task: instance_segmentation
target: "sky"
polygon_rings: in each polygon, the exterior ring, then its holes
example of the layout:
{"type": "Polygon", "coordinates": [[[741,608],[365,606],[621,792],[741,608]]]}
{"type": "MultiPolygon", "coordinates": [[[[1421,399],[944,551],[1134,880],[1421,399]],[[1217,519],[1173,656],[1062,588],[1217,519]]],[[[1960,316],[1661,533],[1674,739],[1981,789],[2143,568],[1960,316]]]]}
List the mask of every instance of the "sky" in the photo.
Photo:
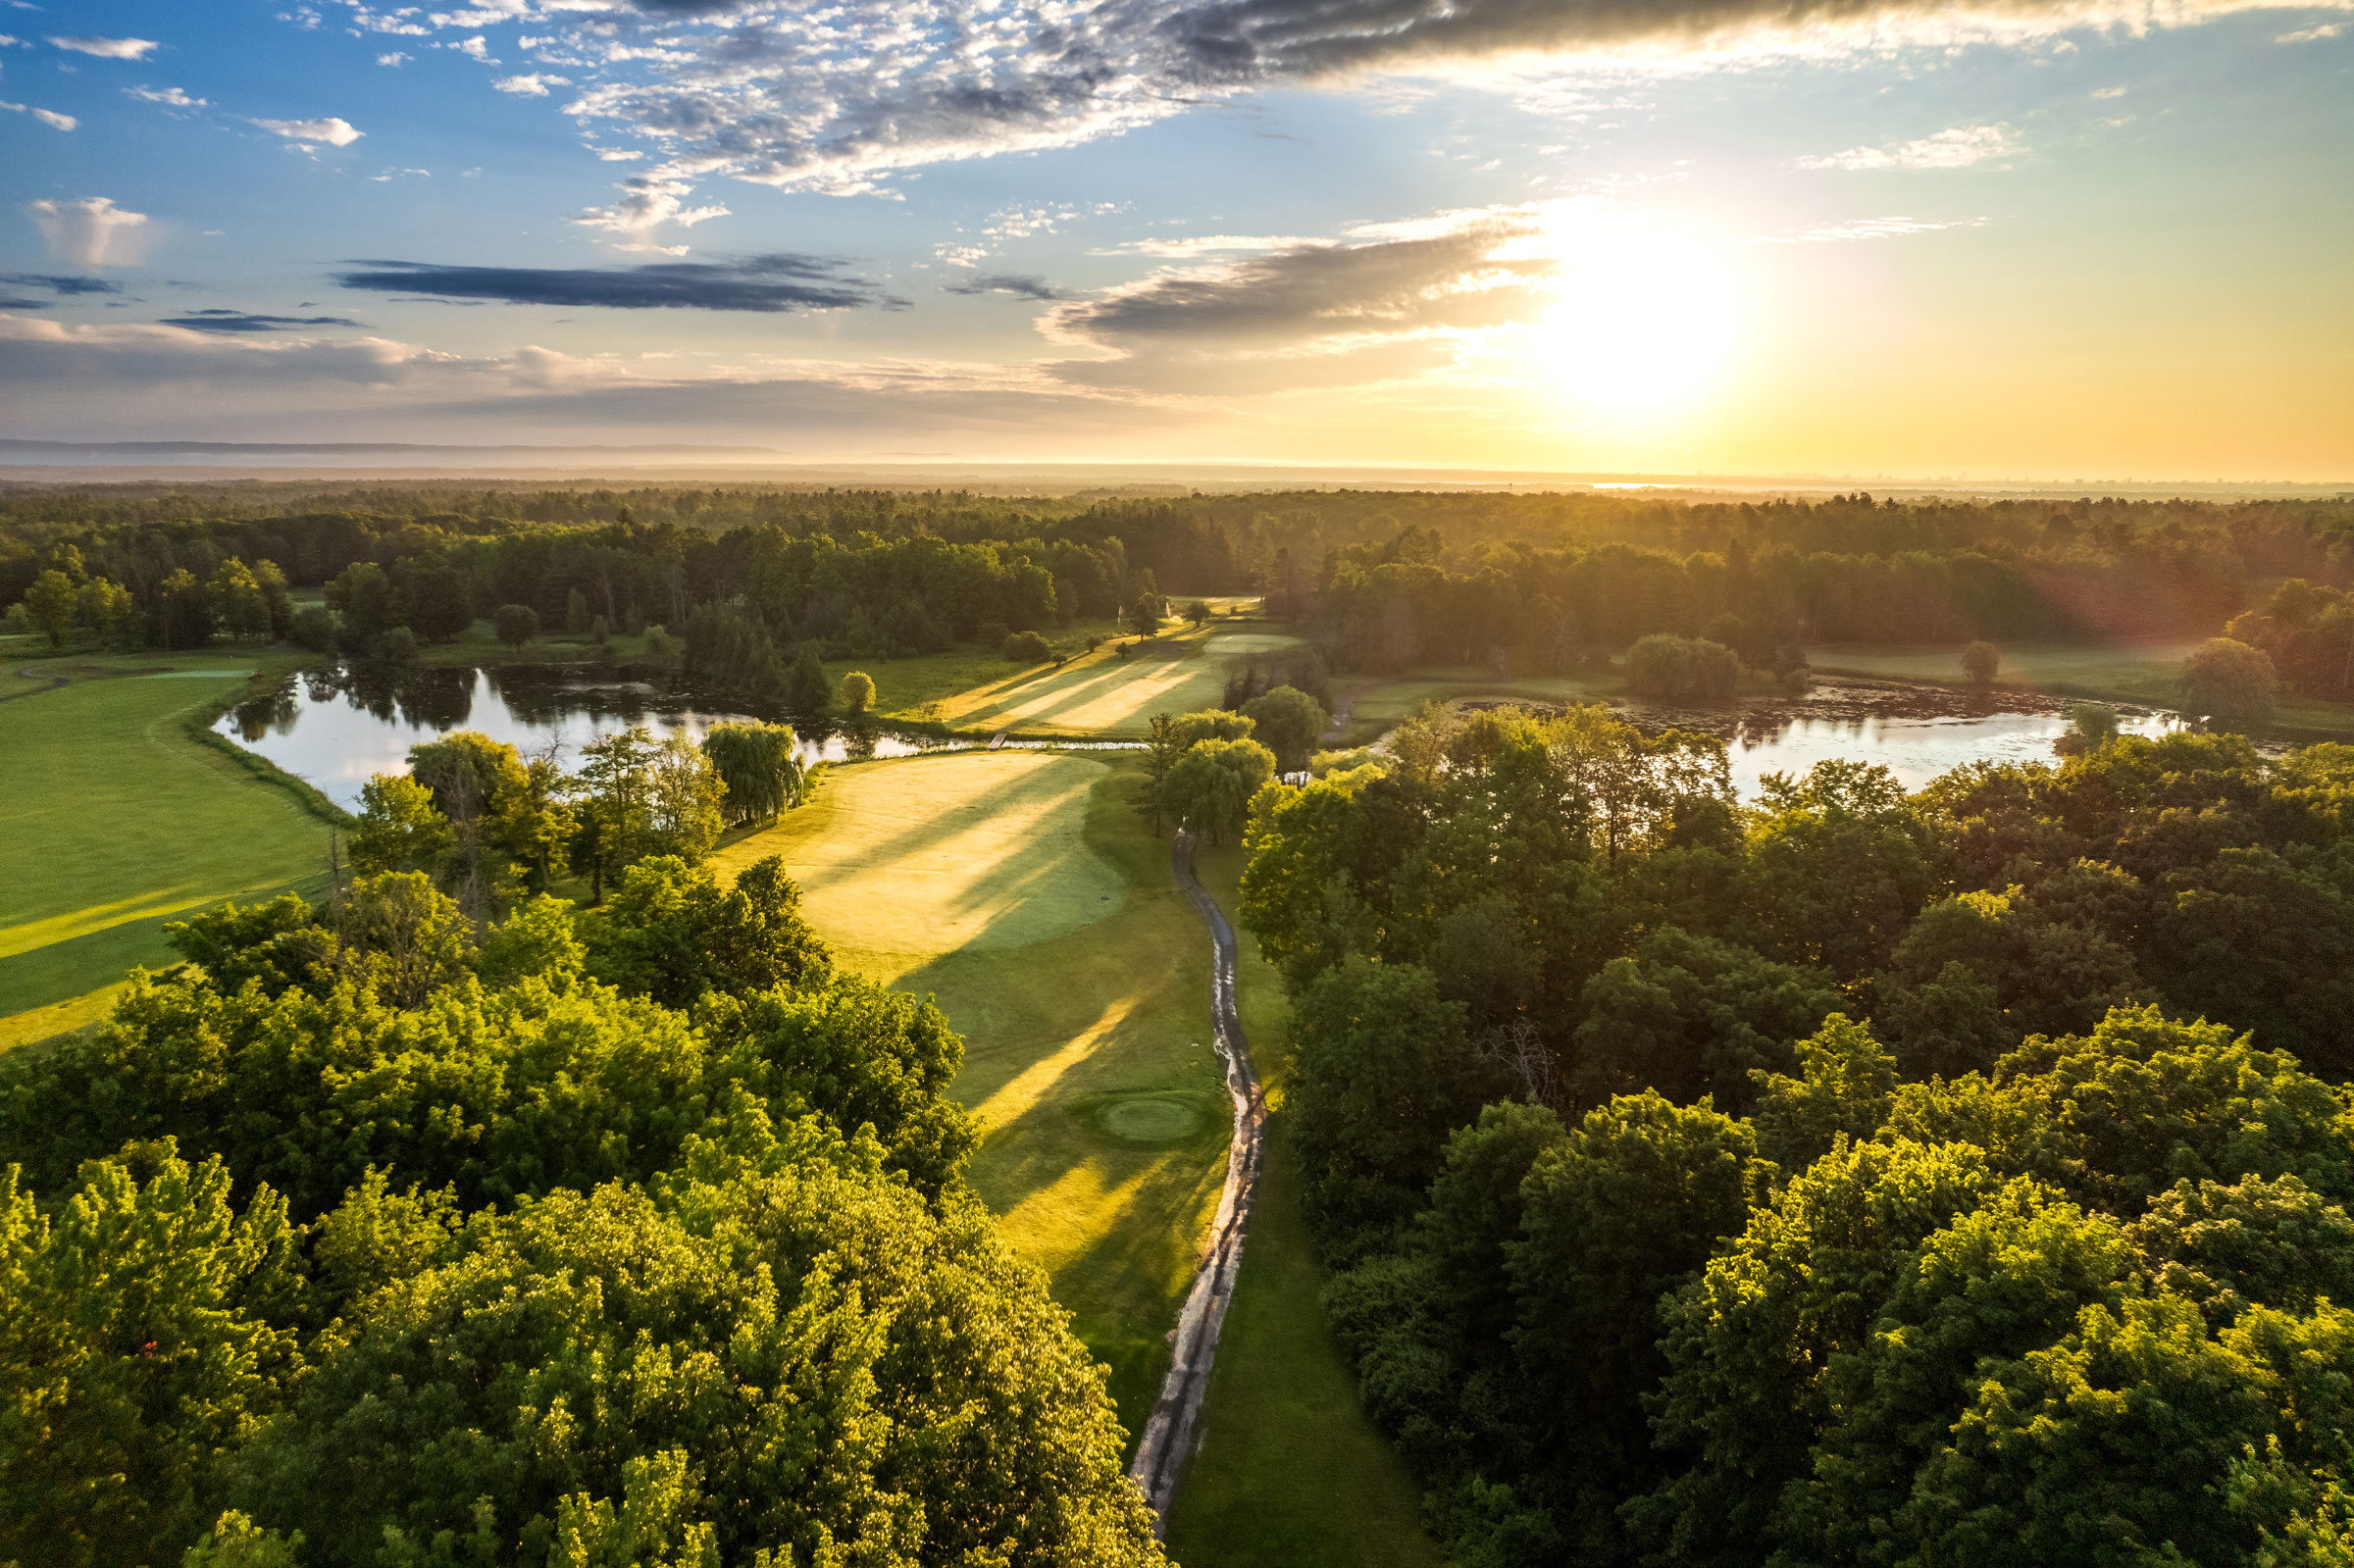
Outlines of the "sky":
{"type": "Polygon", "coordinates": [[[2354,6],[2212,0],[486,0],[460,9],[284,0],[0,2],[0,435],[23,438],[748,445],[814,461],[1269,461],[1598,473],[2321,481],[2354,480],[2354,6]]]}

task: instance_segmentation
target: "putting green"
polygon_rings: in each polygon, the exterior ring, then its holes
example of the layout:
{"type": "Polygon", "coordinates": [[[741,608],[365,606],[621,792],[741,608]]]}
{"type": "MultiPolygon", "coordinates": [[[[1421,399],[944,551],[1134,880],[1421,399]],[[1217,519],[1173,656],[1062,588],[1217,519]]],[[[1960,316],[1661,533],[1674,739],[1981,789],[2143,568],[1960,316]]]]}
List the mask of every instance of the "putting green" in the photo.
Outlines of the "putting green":
{"type": "Polygon", "coordinates": [[[804,913],[831,942],[868,954],[900,955],[911,961],[948,952],[1026,946],[1072,931],[1113,912],[1126,889],[1123,880],[1084,839],[1087,796],[1107,768],[1102,762],[1065,754],[1002,750],[912,759],[842,769],[827,780],[814,810],[789,813],[778,828],[741,840],[720,856],[727,874],[768,853],[778,853],[802,890],[804,913]]]}
{"type": "Polygon", "coordinates": [[[1203,1129],[1206,1119],[1200,1108],[1184,1099],[1159,1096],[1120,1098],[1097,1110],[1096,1119],[1105,1134],[1130,1142],[1151,1143],[1165,1142],[1190,1138],[1203,1129]]]}
{"type": "Polygon", "coordinates": [[[1276,633],[1250,633],[1238,632],[1214,635],[1205,643],[1205,651],[1214,656],[1246,656],[1283,651],[1304,646],[1304,638],[1276,633]]]}

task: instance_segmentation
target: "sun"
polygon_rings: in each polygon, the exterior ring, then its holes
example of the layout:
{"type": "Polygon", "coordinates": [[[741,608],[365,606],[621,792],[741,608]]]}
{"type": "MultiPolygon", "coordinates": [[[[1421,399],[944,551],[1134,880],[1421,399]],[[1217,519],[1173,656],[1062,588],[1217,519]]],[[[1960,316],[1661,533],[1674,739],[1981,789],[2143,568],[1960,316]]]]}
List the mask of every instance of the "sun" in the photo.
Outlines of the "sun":
{"type": "Polygon", "coordinates": [[[1689,410],[1721,383],[1736,348],[1738,322],[1732,278],[1710,246],[1693,240],[1658,235],[1586,232],[1563,246],[1555,301],[1526,330],[1526,347],[1539,382],[1586,416],[1649,423],[1689,410]]]}

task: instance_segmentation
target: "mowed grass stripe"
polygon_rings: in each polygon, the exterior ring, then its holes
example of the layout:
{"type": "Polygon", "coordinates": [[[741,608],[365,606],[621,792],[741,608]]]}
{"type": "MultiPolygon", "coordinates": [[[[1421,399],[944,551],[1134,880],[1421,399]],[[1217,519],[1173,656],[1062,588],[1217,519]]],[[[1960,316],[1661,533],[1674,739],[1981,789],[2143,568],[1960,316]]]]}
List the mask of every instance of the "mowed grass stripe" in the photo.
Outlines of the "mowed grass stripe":
{"type": "Polygon", "coordinates": [[[86,679],[0,706],[0,1019],[112,985],[130,965],[172,962],[161,928],[177,915],[230,898],[248,900],[323,884],[328,829],[285,792],[269,786],[179,733],[186,710],[214,699],[219,687],[196,680],[86,679]]]}
{"type": "Polygon", "coordinates": [[[1131,1434],[1142,1429],[1169,1356],[1167,1341],[1222,1187],[1229,1125],[1209,1027],[1209,943],[1167,870],[1168,840],[1151,835],[1131,803],[1142,776],[1134,760],[998,751],[863,763],[834,771],[811,805],[721,850],[723,875],[776,852],[804,888],[804,912],[849,969],[938,1001],[966,1041],[966,1062],[949,1092],[978,1115],[984,1138],[967,1174],[1015,1250],[1042,1269],[1089,1348],[1109,1366],[1111,1391],[1131,1434]]]}

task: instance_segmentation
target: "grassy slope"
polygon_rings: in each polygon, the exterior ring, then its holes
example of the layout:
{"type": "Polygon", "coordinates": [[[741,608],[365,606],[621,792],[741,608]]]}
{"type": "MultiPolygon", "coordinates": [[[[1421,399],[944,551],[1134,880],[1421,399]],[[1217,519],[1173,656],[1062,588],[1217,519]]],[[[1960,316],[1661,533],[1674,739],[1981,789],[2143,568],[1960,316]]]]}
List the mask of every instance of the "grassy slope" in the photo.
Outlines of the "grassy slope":
{"type": "Polygon", "coordinates": [[[1136,765],[1075,756],[999,751],[867,763],[833,771],[813,805],[722,849],[722,873],[776,852],[808,887],[806,912],[848,967],[915,993],[932,993],[967,1041],[966,1062],[950,1092],[979,1113],[986,1134],[969,1175],[1018,1251],[1044,1269],[1090,1348],[1110,1366],[1112,1391],[1131,1433],[1141,1428],[1166,1364],[1167,1340],[1223,1181],[1228,1125],[1208,1026],[1208,942],[1167,871],[1168,841],[1151,837],[1131,806],[1136,765]],[[1151,1142],[1116,1136],[1107,1125],[1175,1134],[1151,1142]]]}
{"type": "MultiPolygon", "coordinates": [[[[1167,1532],[1171,1556],[1191,1568],[1433,1568],[1441,1556],[1419,1522],[1419,1490],[1357,1403],[1356,1378],[1330,1335],[1319,1300],[1323,1276],[1300,1207],[1298,1182],[1279,1114],[1271,1124],[1267,1157],[1237,1291],[1227,1318],[1205,1406],[1203,1442],[1180,1488],[1167,1532]]],[[[1280,980],[1242,935],[1236,986],[1244,1027],[1264,1082],[1279,1105],[1286,1071],[1288,1006],[1280,980]]],[[[1232,916],[1242,854],[1232,848],[1203,853],[1202,880],[1232,916]]]]}
{"type": "Polygon", "coordinates": [[[131,965],[172,962],[161,929],[167,921],[229,898],[251,901],[294,886],[313,891],[323,881],[328,829],[286,790],[273,787],[230,757],[189,740],[180,729],[189,711],[221,700],[259,660],[253,653],[121,657],[73,657],[35,670],[79,672],[66,686],[45,690],[13,671],[6,684],[30,693],[0,704],[0,1044],[11,1044],[89,1021],[101,1006],[87,994],[115,986],[131,965]],[[177,671],[212,671],[214,676],[142,677],[115,672],[168,666],[177,671]]]}

